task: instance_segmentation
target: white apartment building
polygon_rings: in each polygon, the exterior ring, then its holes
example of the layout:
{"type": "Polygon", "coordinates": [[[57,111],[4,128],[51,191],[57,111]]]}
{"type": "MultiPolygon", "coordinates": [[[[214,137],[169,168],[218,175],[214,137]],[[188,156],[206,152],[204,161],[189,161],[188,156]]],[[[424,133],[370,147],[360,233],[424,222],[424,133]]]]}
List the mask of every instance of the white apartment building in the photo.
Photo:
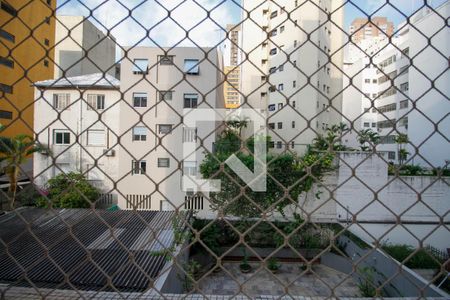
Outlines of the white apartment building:
{"type": "Polygon", "coordinates": [[[289,150],[302,153],[318,133],[324,133],[326,128],[341,121],[342,97],[342,73],[344,36],[341,30],[343,22],[343,9],[338,9],[343,1],[318,0],[314,1],[301,1],[283,0],[279,1],[243,0],[243,7],[249,12],[249,19],[244,20],[242,26],[242,47],[247,56],[242,65],[242,90],[245,96],[243,101],[247,106],[268,115],[267,124],[275,151],[289,150]],[[328,15],[335,24],[328,21],[328,15]]]}
{"type": "Polygon", "coordinates": [[[55,78],[61,78],[65,70],[65,77],[69,77],[99,73],[107,73],[112,76],[115,76],[115,55],[116,43],[114,38],[110,35],[107,36],[90,21],[83,16],[66,16],[58,15],[56,23],[55,56],[55,78]]]}
{"type": "MultiPolygon", "coordinates": [[[[398,162],[399,156],[398,151],[400,146],[395,143],[395,138],[401,133],[407,135],[410,143],[404,146],[409,153],[410,163],[419,164],[425,167],[443,167],[450,158],[450,144],[448,140],[448,134],[450,130],[450,122],[448,115],[450,111],[449,94],[449,85],[448,58],[450,54],[450,31],[441,29],[446,27],[444,19],[450,15],[450,0],[436,9],[437,14],[430,10],[424,8],[411,18],[411,25],[405,23],[400,25],[399,35],[392,44],[378,52],[373,58],[374,65],[369,65],[369,57],[364,57],[355,62],[347,70],[351,75],[358,73],[353,80],[353,87],[349,88],[344,91],[344,122],[353,121],[353,129],[360,130],[370,128],[378,132],[381,137],[381,143],[376,149],[387,152],[389,161],[398,162]],[[427,37],[433,37],[429,46],[427,37]]],[[[354,131],[343,140],[347,145],[355,147],[357,134],[354,131]]],[[[344,82],[344,88],[349,85],[344,82]]]]}
{"type": "Polygon", "coordinates": [[[119,87],[119,81],[111,76],[98,73],[97,74],[43,81],[35,83],[35,109],[34,130],[38,141],[49,148],[50,152],[34,153],[34,170],[35,184],[44,187],[48,180],[62,172],[66,173],[74,171],[83,173],[92,184],[106,194],[118,194],[114,189],[114,182],[118,177],[118,140],[120,113],[120,107],[119,103],[121,99],[119,87]]]}
{"type": "Polygon", "coordinates": [[[127,49],[127,58],[121,62],[121,90],[124,100],[121,106],[120,129],[121,137],[118,190],[122,192],[119,196],[119,207],[124,209],[141,208],[156,210],[168,210],[179,208],[208,209],[207,200],[199,196],[194,196],[192,192],[185,190],[182,185],[183,174],[196,177],[199,173],[199,166],[205,151],[212,151],[216,135],[216,122],[201,122],[195,127],[187,126],[184,122],[184,114],[200,108],[224,108],[223,90],[222,57],[217,48],[180,48],[162,49],[155,47],[137,47],[127,49]],[[183,144],[196,141],[197,149],[194,153],[183,153],[183,144]]]}

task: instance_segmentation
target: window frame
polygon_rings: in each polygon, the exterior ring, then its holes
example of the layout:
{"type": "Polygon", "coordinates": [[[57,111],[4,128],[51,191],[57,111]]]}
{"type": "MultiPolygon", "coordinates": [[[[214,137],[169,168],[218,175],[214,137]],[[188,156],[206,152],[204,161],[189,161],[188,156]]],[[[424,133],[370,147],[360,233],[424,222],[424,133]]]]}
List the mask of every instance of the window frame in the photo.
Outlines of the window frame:
{"type": "Polygon", "coordinates": [[[146,173],[147,161],[145,160],[132,160],[132,166],[131,175],[145,175],[146,173]]]}
{"type": "Polygon", "coordinates": [[[184,94],[183,95],[183,108],[192,109],[194,109],[198,107],[198,99],[199,97],[197,93],[186,93],[184,94]],[[190,103],[187,107],[186,103],[187,100],[191,102],[190,103]],[[193,100],[195,100],[195,105],[192,103],[194,103],[193,100]],[[188,97],[191,96],[193,97],[188,97]]]}
{"type": "Polygon", "coordinates": [[[70,108],[71,100],[70,93],[54,93],[53,96],[53,101],[52,105],[55,110],[60,111],[65,110],[69,110],[70,108]],[[61,108],[61,101],[60,97],[63,96],[65,96],[64,102],[65,101],[63,108],[62,106],[61,108]]]}
{"type": "Polygon", "coordinates": [[[200,73],[200,60],[198,59],[194,59],[188,58],[190,59],[184,59],[184,67],[183,69],[185,74],[188,75],[199,75],[200,73]],[[192,66],[188,66],[187,63],[190,63],[188,62],[192,63],[192,66]]]}
{"type": "Polygon", "coordinates": [[[87,94],[87,110],[96,110],[94,111],[100,110],[104,110],[105,108],[105,94],[87,94]]]}
{"type": "Polygon", "coordinates": [[[159,157],[158,159],[157,157],[157,167],[160,168],[170,168],[170,158],[163,158],[159,157]],[[167,162],[167,164],[165,163],[163,164],[162,162],[167,162]]]}
{"type": "Polygon", "coordinates": [[[132,129],[132,141],[135,142],[143,142],[147,141],[148,129],[147,127],[140,125],[142,126],[134,126],[132,129]],[[142,133],[136,133],[135,130],[137,129],[141,130],[146,132],[145,133],[141,132],[142,133]]]}
{"type": "Polygon", "coordinates": [[[71,133],[69,130],[65,129],[54,129],[53,132],[53,145],[64,146],[70,145],[71,143],[71,133]],[[62,134],[60,143],[57,142],[58,138],[57,137],[58,134],[62,134]],[[68,141],[66,141],[66,136],[67,138],[68,136],[68,141]],[[67,133],[67,136],[66,135],[67,133]]]}
{"type": "Polygon", "coordinates": [[[145,58],[134,58],[132,64],[132,70],[133,74],[143,74],[147,75],[148,74],[149,66],[149,60],[145,58]],[[144,62],[144,61],[146,62],[146,66],[145,70],[142,69],[143,65],[141,66],[139,62],[144,62]]]}
{"type": "Polygon", "coordinates": [[[171,134],[173,130],[173,125],[171,124],[158,124],[158,134],[163,135],[171,134]],[[166,132],[164,132],[166,131],[161,129],[164,128],[166,128],[170,129],[166,132]]]}

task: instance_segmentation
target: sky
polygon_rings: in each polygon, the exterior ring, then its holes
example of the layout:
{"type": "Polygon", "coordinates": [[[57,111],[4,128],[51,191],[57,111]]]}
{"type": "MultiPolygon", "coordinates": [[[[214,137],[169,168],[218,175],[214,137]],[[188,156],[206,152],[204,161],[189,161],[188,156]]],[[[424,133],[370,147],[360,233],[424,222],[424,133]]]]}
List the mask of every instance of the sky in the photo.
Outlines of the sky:
{"type": "MultiPolygon", "coordinates": [[[[228,24],[240,22],[242,10],[241,6],[241,0],[96,0],[57,0],[57,14],[64,15],[80,15],[89,16],[91,10],[94,23],[104,31],[110,30],[111,34],[116,38],[118,44],[125,46],[142,45],[152,45],[152,41],[161,46],[216,46],[224,36],[223,28],[228,24]],[[196,43],[194,44],[186,38],[187,34],[196,43]]],[[[397,25],[405,20],[403,15],[392,7],[394,6],[404,14],[408,16],[425,4],[423,0],[388,0],[390,4],[386,5],[387,0],[347,0],[343,9],[345,17],[344,26],[347,31],[352,20],[358,17],[364,17],[364,13],[376,16],[386,16],[397,25]]],[[[442,4],[445,0],[427,1],[435,6],[442,4]]]]}

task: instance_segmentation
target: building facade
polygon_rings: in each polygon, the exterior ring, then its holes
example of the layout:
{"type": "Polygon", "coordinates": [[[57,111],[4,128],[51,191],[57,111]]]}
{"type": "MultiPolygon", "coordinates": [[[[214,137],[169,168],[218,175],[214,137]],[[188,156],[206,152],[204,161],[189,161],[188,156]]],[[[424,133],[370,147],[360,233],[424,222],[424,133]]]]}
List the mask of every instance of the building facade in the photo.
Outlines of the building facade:
{"type": "MultiPolygon", "coordinates": [[[[382,139],[376,150],[388,152],[387,160],[398,163],[400,158],[410,164],[419,164],[425,167],[444,167],[450,159],[450,144],[445,136],[450,132],[450,122],[447,116],[450,110],[450,104],[448,103],[449,87],[448,57],[450,53],[448,42],[450,38],[449,32],[441,29],[446,23],[442,20],[450,15],[450,0],[436,8],[436,13],[426,8],[416,13],[411,19],[411,24],[404,23],[400,25],[399,35],[388,45],[374,55],[363,57],[349,66],[350,76],[354,73],[356,77],[352,79],[352,86],[344,91],[344,115],[348,124],[353,121],[353,130],[343,141],[350,146],[355,146],[359,130],[371,129],[379,134],[382,139]],[[397,143],[396,139],[401,134],[407,135],[409,142],[404,144],[397,143]],[[400,157],[400,149],[404,149],[408,153],[407,157],[400,157]],[[434,36],[429,46],[427,37],[434,36]],[[370,64],[370,57],[374,63],[370,64]]],[[[385,45],[390,42],[385,40],[385,45]]]]}
{"type": "Polygon", "coordinates": [[[366,18],[358,18],[353,21],[350,26],[349,31],[351,38],[354,43],[358,43],[363,40],[378,37],[391,37],[394,32],[394,24],[385,17],[373,17],[369,20],[366,18]]]}
{"type": "Polygon", "coordinates": [[[116,43],[114,38],[110,35],[107,36],[88,19],[83,16],[64,16],[58,15],[56,25],[55,70],[55,78],[59,78],[64,76],[69,77],[99,73],[106,73],[114,77],[116,65],[115,56],[116,43]]]}
{"type": "Polygon", "coordinates": [[[0,10],[0,123],[7,127],[1,135],[12,136],[19,134],[33,135],[33,125],[34,111],[33,107],[34,95],[34,90],[31,84],[37,81],[53,78],[54,68],[53,64],[54,54],[53,48],[55,43],[55,20],[53,16],[57,1],[28,1],[24,0],[6,1],[2,0],[0,10]]]}
{"type": "Polygon", "coordinates": [[[342,33],[339,28],[343,23],[343,10],[338,8],[344,1],[279,1],[275,2],[259,0],[260,1],[244,1],[243,6],[250,14],[250,19],[245,19],[242,25],[243,39],[242,47],[248,58],[242,65],[242,90],[245,105],[268,115],[267,126],[276,151],[290,150],[300,153],[304,152],[313,139],[320,133],[324,133],[328,126],[339,123],[341,119],[342,95],[342,74],[343,52],[341,48],[344,43],[342,33]],[[329,21],[328,15],[335,25],[329,21]]]}
{"type": "Polygon", "coordinates": [[[240,46],[242,43],[242,37],[241,26],[239,25],[227,24],[227,38],[223,45],[224,59],[224,72],[225,76],[224,89],[225,107],[228,109],[235,109],[239,107],[241,103],[241,71],[242,53],[240,46]]]}

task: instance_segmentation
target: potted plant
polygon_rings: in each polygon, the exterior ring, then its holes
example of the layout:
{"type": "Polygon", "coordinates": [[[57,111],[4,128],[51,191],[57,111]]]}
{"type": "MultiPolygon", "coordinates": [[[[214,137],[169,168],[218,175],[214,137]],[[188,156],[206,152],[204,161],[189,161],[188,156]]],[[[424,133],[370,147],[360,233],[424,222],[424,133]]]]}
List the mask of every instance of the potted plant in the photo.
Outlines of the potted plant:
{"type": "Polygon", "coordinates": [[[269,270],[273,273],[277,273],[281,266],[277,259],[273,257],[272,257],[267,260],[267,266],[269,270]]]}
{"type": "Polygon", "coordinates": [[[240,265],[240,269],[242,273],[248,273],[250,272],[252,268],[250,264],[248,262],[248,257],[246,252],[244,248],[244,257],[240,265]]]}

